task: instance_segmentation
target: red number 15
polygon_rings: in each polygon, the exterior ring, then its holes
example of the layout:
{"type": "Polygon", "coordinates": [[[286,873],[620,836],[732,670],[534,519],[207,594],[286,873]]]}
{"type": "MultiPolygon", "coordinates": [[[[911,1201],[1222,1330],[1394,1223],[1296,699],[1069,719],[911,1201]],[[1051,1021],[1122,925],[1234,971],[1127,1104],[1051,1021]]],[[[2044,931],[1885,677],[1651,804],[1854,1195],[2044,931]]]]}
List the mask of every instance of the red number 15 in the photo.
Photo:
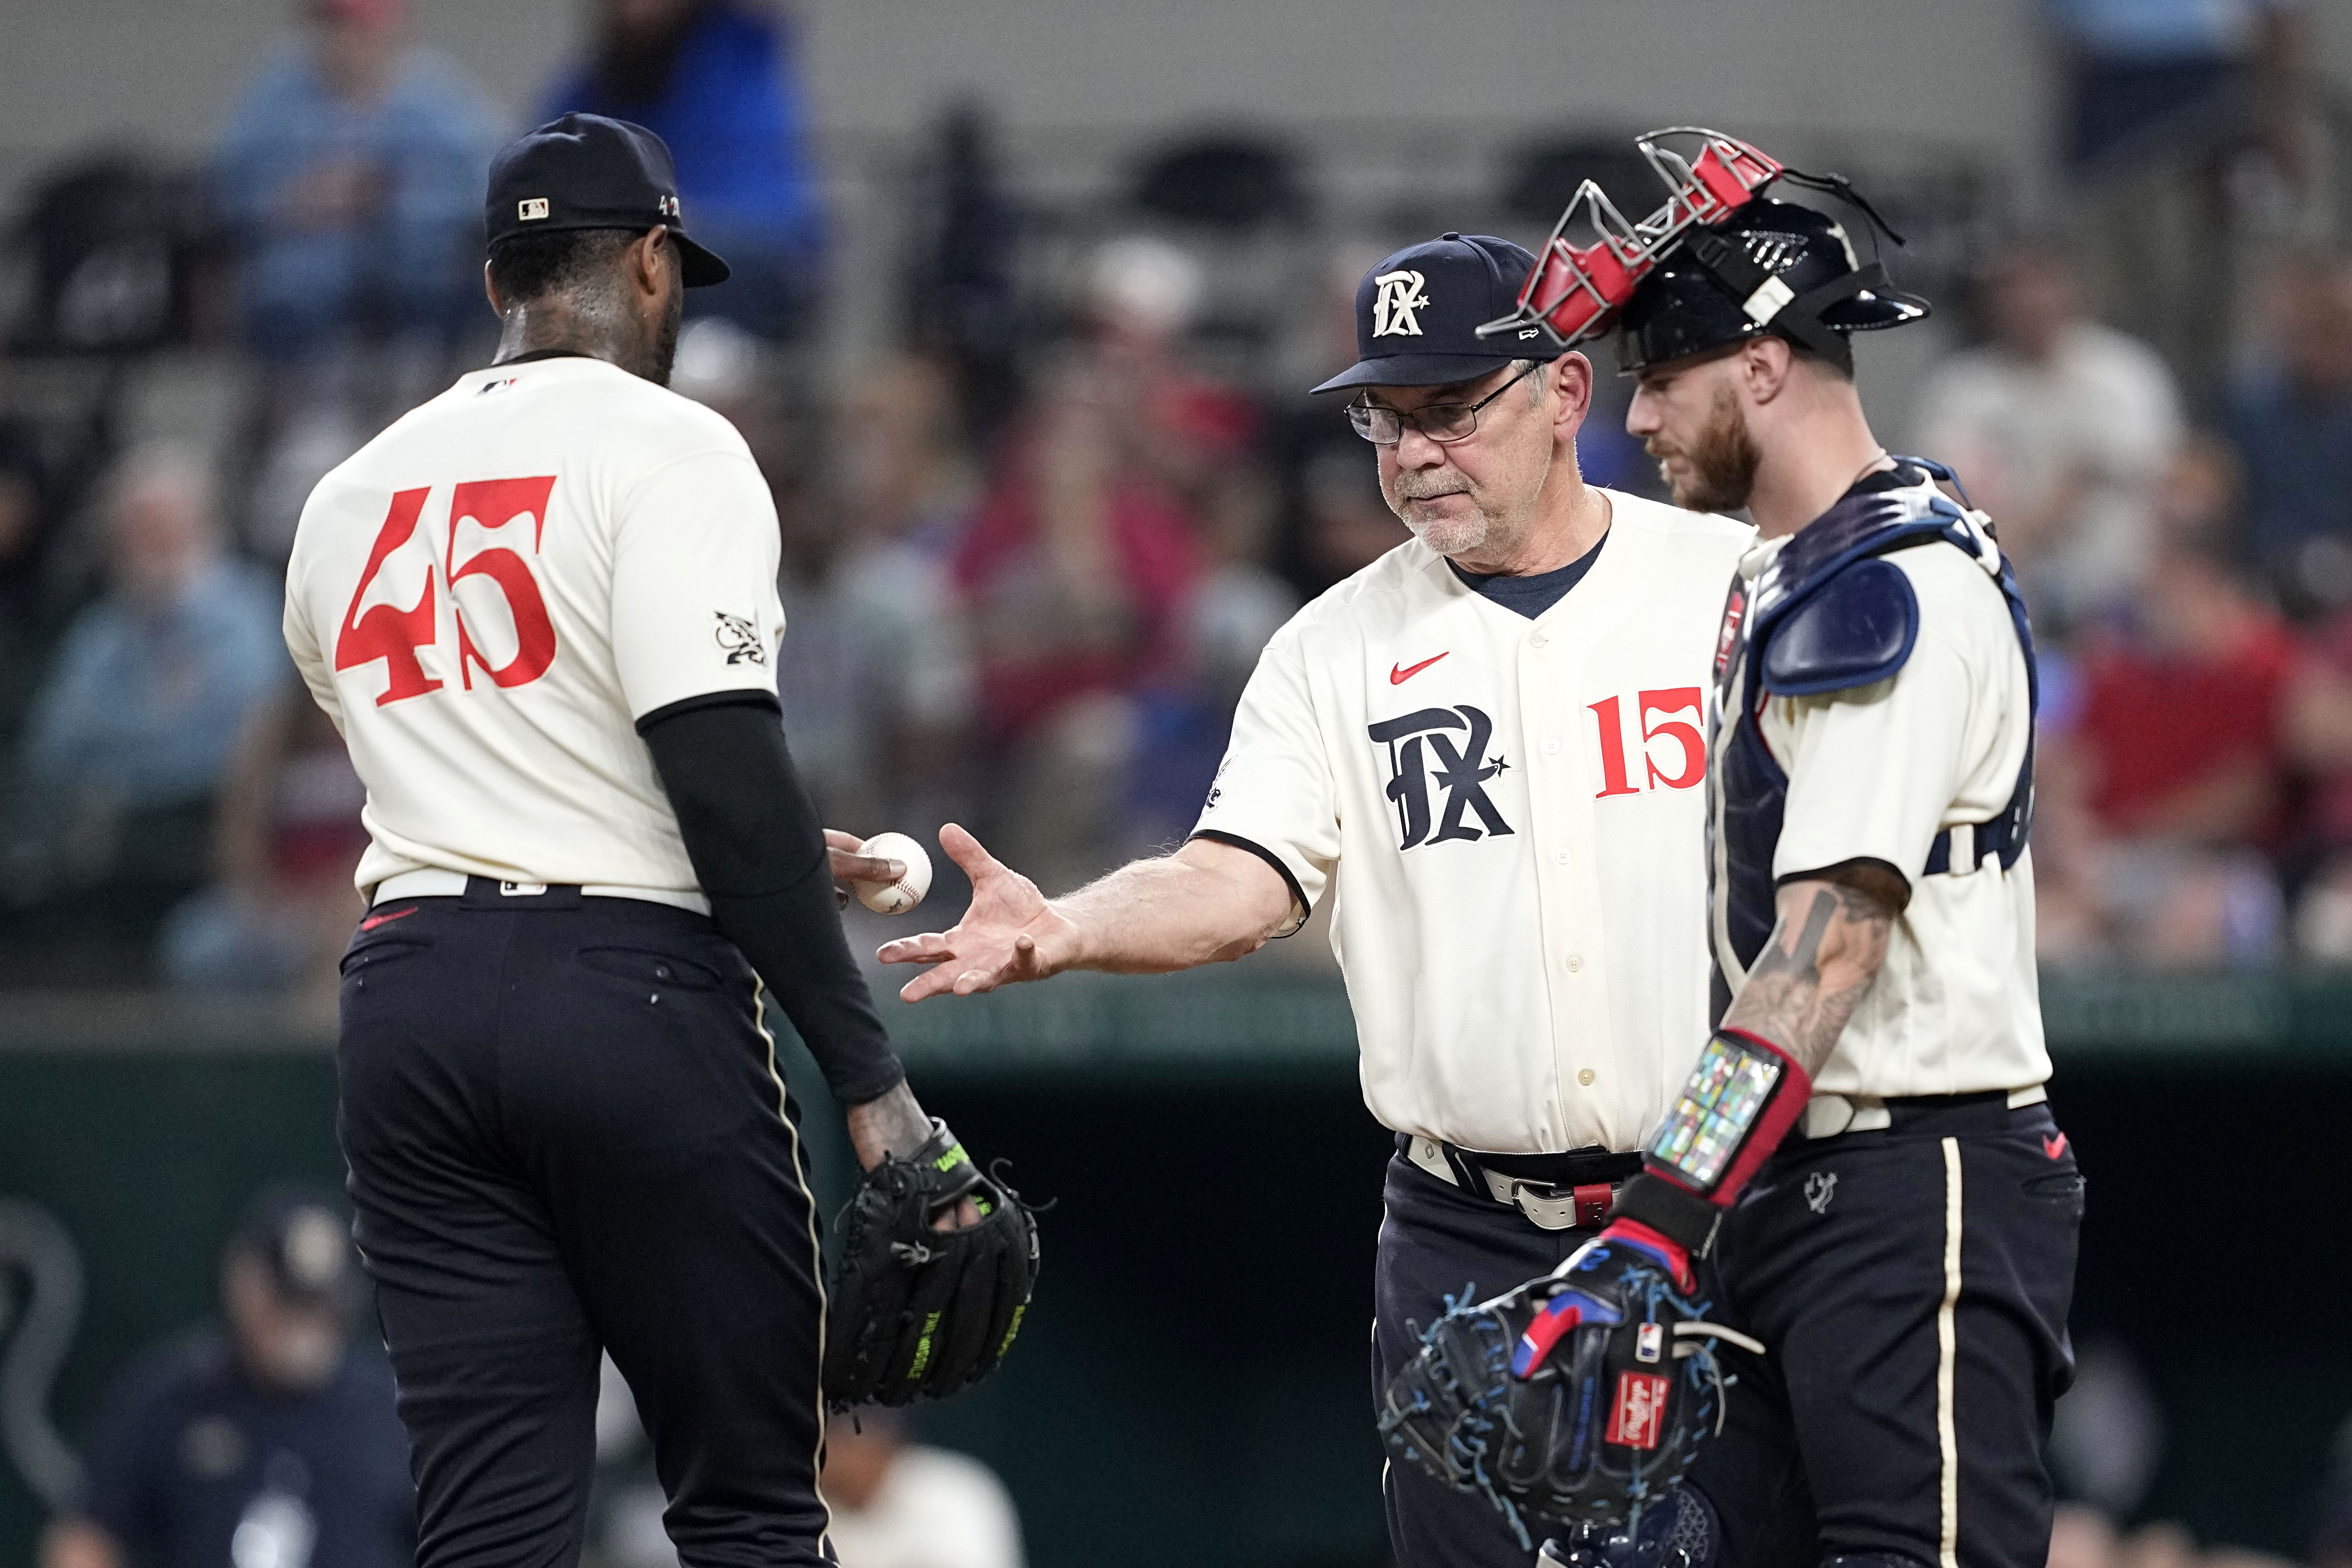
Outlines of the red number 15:
{"type": "MultiPolygon", "coordinates": [[[[1701,689],[1696,687],[1640,690],[1637,696],[1647,786],[1678,789],[1693,788],[1704,778],[1706,762],[1704,738],[1695,724],[1674,718],[1652,726],[1652,713],[1674,713],[1701,708],[1701,689]],[[1670,775],[1659,770],[1650,747],[1660,737],[1675,740],[1681,752],[1679,771],[1670,775]]],[[[1612,697],[1589,706],[1597,719],[1604,786],[1595,798],[1642,793],[1630,781],[1619,697],[1612,697]]]]}
{"type": "MultiPolygon", "coordinates": [[[[531,524],[530,552],[537,554],[554,476],[459,483],[453,489],[447,552],[440,564],[458,636],[458,666],[465,687],[470,690],[477,665],[499,688],[524,685],[543,676],[555,656],[555,634],[538,584],[522,554],[502,545],[485,546],[459,560],[457,552],[459,521],[470,518],[485,530],[499,530],[528,515],[531,524]],[[516,635],[516,653],[503,664],[493,668],[478,645],[456,596],[456,583],[475,575],[488,578],[505,601],[516,635]]],[[[406,609],[382,602],[361,613],[361,605],[389,557],[414,538],[430,488],[396,491],[339,630],[333,665],[338,671],[383,659],[389,678],[378,707],[437,689],[444,683],[424,673],[416,650],[437,641],[438,610],[431,564],[415,604],[406,609]]]]}

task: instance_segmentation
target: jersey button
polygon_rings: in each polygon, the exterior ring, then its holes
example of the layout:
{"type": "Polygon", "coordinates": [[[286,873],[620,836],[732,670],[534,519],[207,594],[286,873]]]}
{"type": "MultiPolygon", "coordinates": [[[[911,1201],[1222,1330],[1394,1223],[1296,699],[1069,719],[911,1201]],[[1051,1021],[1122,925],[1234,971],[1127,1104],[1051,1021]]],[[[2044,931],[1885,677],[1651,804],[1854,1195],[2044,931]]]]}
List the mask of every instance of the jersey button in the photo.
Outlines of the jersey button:
{"type": "Polygon", "coordinates": [[[1580,1086],[1589,1087],[1595,1081],[1596,1075],[1593,1069],[1588,1068],[1578,1070],[1577,1080],[1580,1086]]]}
{"type": "Polygon", "coordinates": [[[1559,749],[1559,742],[1555,738],[1547,738],[1541,743],[1541,750],[1544,755],[1552,755],[1557,754],[1559,749]]]}
{"type": "Polygon", "coordinates": [[[1564,962],[1566,969],[1572,973],[1580,973],[1583,966],[1583,962],[1580,954],[1571,953],[1567,956],[1564,962]]]}
{"type": "Polygon", "coordinates": [[[1528,640],[1530,647],[1539,650],[1548,647],[1549,639],[1547,634],[1539,631],[1531,635],[1528,640]]]}
{"type": "Polygon", "coordinates": [[[1556,864],[1561,867],[1567,867],[1571,863],[1572,854],[1570,850],[1565,847],[1555,849],[1554,858],[1556,864]]]}

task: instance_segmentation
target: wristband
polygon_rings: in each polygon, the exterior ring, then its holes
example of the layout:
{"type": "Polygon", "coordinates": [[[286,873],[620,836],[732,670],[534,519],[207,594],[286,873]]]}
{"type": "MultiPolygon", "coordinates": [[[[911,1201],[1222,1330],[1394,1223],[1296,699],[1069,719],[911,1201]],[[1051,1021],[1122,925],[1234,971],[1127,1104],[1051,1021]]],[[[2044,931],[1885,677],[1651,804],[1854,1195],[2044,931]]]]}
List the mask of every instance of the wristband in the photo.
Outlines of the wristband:
{"type": "Polygon", "coordinates": [[[1801,1114],[1811,1095],[1811,1077],[1794,1058],[1766,1039],[1742,1029],[1723,1028],[1707,1042],[1692,1074],[1645,1153],[1645,1169],[1719,1208],[1727,1206],[1801,1114]]]}
{"type": "Polygon", "coordinates": [[[1612,1210],[1612,1228],[1631,1223],[1665,1238],[1694,1259],[1708,1257],[1725,1210],[1664,1176],[1647,1169],[1623,1184],[1612,1210]]]}

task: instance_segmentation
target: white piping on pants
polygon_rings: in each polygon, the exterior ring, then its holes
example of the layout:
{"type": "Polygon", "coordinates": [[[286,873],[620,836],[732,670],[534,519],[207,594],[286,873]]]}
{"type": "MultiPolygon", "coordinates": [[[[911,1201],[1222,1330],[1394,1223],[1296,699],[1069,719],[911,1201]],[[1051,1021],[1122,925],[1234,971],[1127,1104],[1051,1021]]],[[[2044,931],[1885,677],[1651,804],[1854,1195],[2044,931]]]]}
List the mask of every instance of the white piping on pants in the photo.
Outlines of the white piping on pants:
{"type": "Polygon", "coordinates": [[[1940,1454],[1940,1568],[1958,1568],[1958,1462],[1954,1406],[1957,1344],[1956,1308],[1961,1289],[1961,1259],[1963,1202],[1962,1170],[1958,1139],[1948,1136],[1941,1140],[1946,1175],[1944,1274],[1945,1289],[1937,1317],[1938,1356],[1937,1381],[1937,1433],[1940,1454]]]}

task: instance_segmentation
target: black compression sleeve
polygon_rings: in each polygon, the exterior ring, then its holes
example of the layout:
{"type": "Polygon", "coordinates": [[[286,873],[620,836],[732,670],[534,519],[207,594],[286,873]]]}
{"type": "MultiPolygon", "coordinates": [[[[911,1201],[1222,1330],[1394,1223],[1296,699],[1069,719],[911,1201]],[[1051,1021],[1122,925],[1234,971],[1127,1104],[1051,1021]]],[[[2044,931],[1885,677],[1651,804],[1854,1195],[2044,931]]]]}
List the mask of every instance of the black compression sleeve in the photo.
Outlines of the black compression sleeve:
{"type": "Polygon", "coordinates": [[[845,1105],[866,1101],[888,1090],[906,1076],[875,1010],[869,988],[851,955],[840,920],[821,825],[793,763],[772,698],[749,693],[674,704],[646,716],[638,725],[678,820],[685,846],[719,929],[737,944],[767,984],[815,1058],[833,1091],[845,1105]]]}

